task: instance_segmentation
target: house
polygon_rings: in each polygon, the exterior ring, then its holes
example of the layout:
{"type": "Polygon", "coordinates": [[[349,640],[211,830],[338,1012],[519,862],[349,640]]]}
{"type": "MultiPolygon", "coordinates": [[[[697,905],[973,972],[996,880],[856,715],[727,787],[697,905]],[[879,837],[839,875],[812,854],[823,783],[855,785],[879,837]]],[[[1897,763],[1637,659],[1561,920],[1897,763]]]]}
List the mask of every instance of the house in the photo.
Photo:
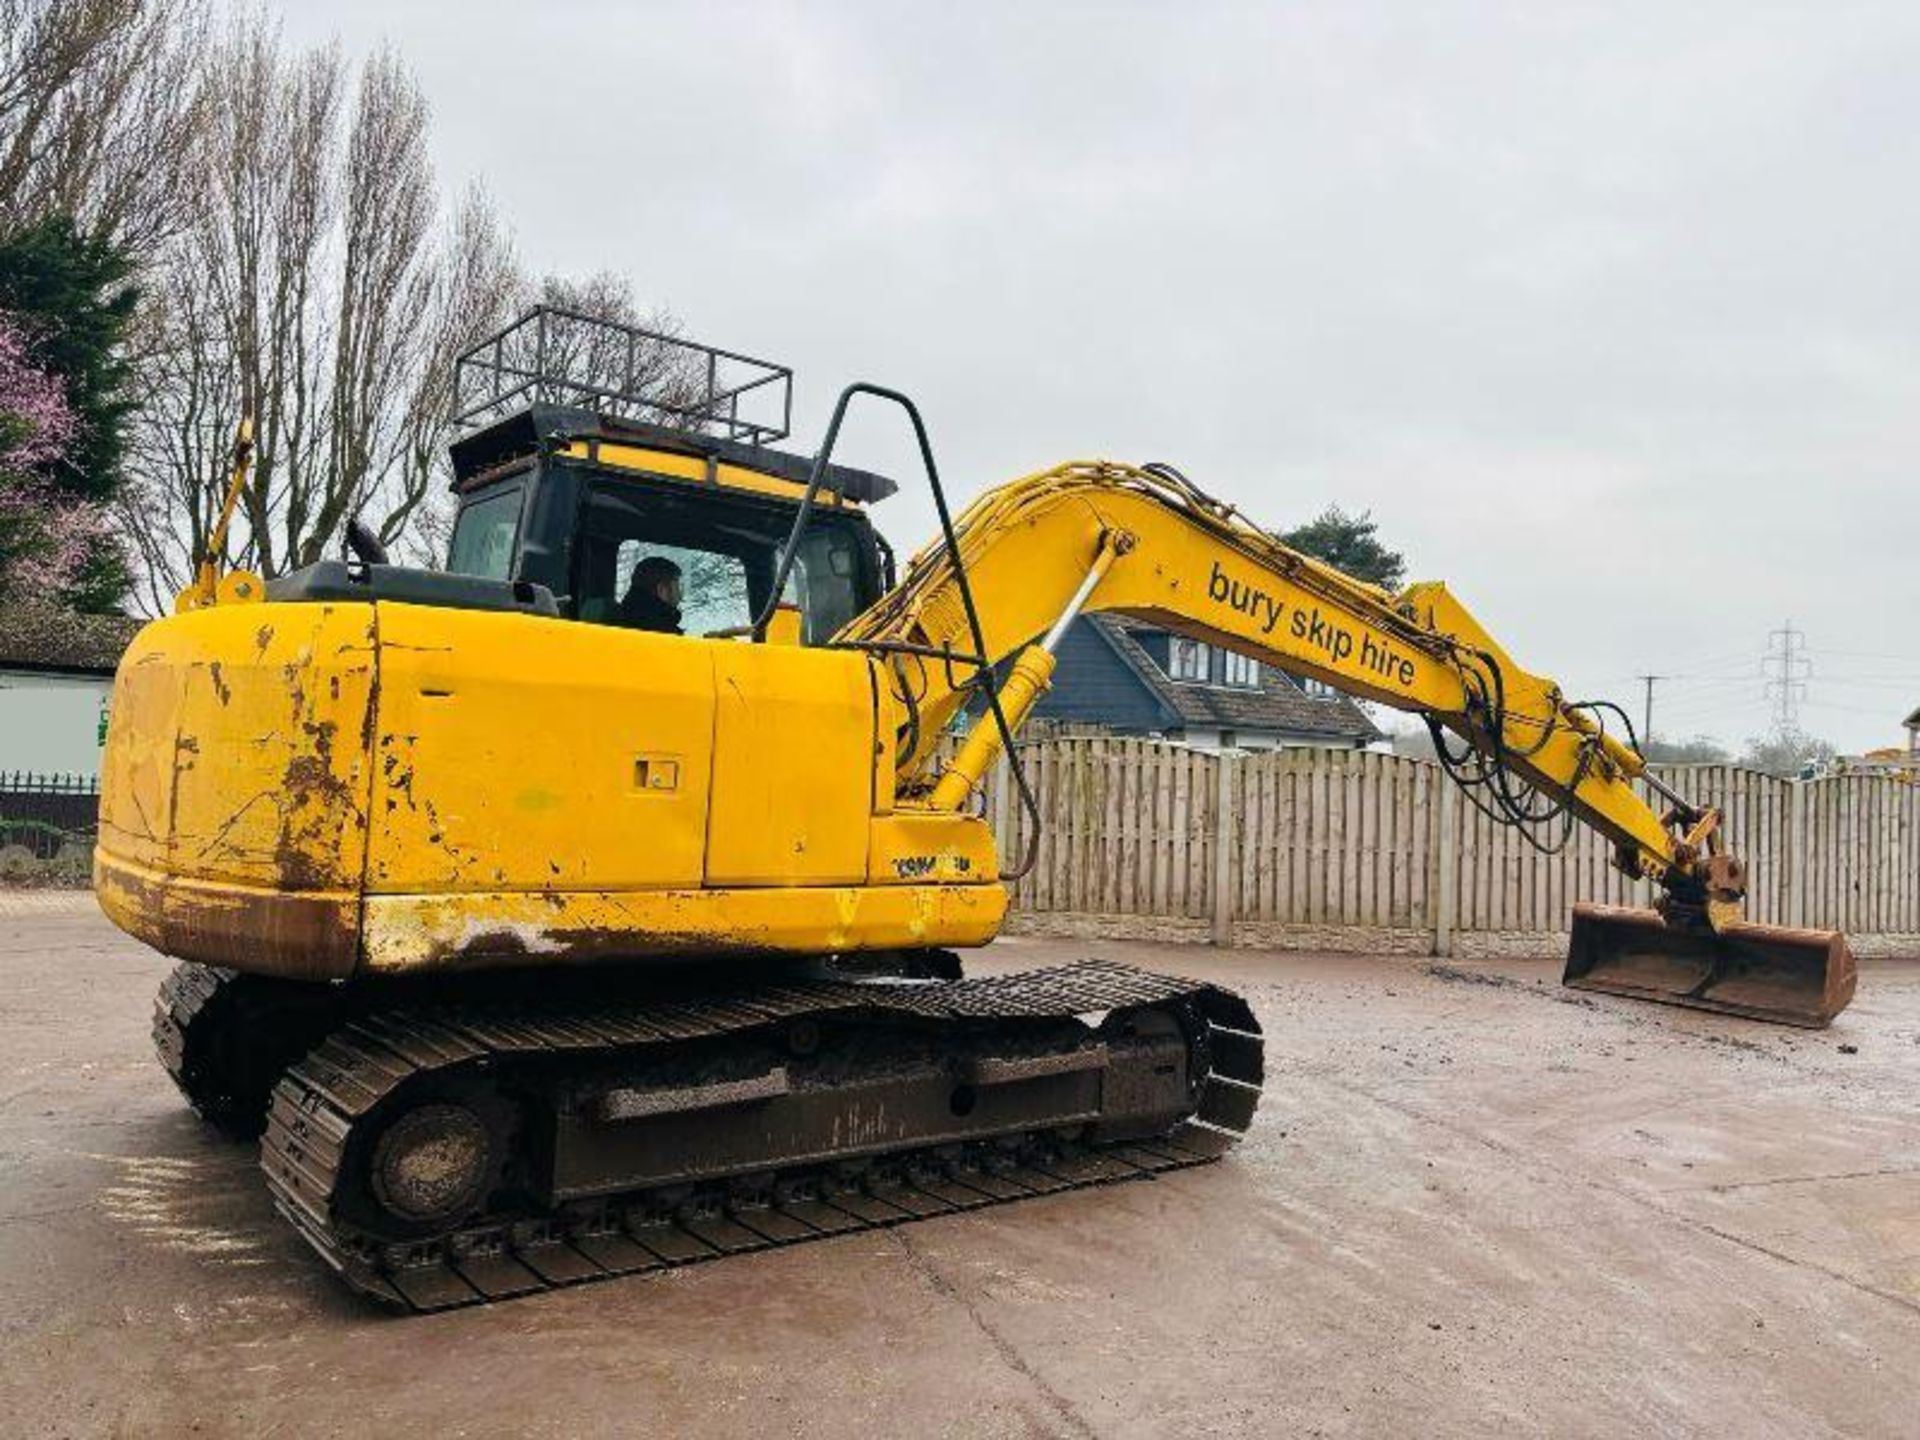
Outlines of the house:
{"type": "Polygon", "coordinates": [[[116,615],[76,615],[31,606],[0,608],[0,771],[11,777],[74,777],[90,783],[97,778],[114,672],[120,657],[143,621],[116,615]]]}
{"type": "Polygon", "coordinates": [[[1205,749],[1265,750],[1299,745],[1360,749],[1383,737],[1354,701],[1317,681],[1302,680],[1238,653],[1176,635],[1147,623],[1109,615],[1077,618],[1060,644],[1053,688],[1036,704],[1035,717],[1065,724],[1096,724],[1121,734],[1165,737],[1205,749]]]}
{"type": "Polygon", "coordinates": [[[1920,757],[1920,708],[1916,708],[1903,722],[1908,734],[1908,752],[1910,756],[1920,757]]]}

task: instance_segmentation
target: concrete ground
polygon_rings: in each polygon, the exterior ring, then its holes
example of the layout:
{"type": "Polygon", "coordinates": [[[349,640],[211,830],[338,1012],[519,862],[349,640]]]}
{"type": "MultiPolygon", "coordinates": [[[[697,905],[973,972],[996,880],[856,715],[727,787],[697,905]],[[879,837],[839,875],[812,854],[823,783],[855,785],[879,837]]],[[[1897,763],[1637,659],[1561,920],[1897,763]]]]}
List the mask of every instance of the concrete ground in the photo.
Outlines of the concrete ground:
{"type": "Polygon", "coordinates": [[[1032,965],[1098,952],[1231,984],[1250,995],[1269,1036],[1268,1094],[1247,1143],[1223,1165],[432,1318],[392,1319],[347,1297],[271,1213],[248,1149],[221,1144],[192,1119],[148,1053],[147,1014],[164,963],[74,904],[0,897],[0,1411],[8,1434],[997,1435],[1659,1433],[1912,1435],[1920,1424],[1920,965],[1866,965],[1857,1003],[1829,1033],[1810,1034],[1560,991],[1548,967],[1520,963],[1448,968],[1418,962],[1060,942],[1001,942],[987,966],[1032,965]]]}

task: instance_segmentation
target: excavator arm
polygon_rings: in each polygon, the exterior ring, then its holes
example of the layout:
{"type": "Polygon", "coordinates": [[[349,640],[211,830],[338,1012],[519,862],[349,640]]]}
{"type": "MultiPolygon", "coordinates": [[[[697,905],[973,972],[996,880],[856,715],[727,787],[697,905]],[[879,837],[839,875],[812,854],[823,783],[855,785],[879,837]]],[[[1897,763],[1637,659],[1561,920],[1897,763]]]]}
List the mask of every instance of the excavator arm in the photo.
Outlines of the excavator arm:
{"type": "Polygon", "coordinates": [[[1422,716],[1432,728],[1441,759],[1472,801],[1543,848],[1558,848],[1575,822],[1592,826],[1613,841],[1617,865],[1663,891],[1659,913],[1584,906],[1577,911],[1567,981],[1584,986],[1794,1023],[1823,1024],[1851,998],[1854,967],[1842,936],[1744,923],[1745,868],[1720,845],[1718,811],[1691,803],[1650,774],[1638,750],[1606,727],[1611,705],[1570,701],[1553,681],[1523,668],[1441,583],[1417,583],[1396,594],[1359,581],[1292,549],[1167,466],[1137,467],[1099,461],[1064,464],[986,492],[953,521],[952,536],[916,555],[899,585],[836,638],[879,655],[890,677],[898,724],[896,781],[900,803],[961,809],[1051,680],[1054,647],[1079,613],[1120,613],[1248,655],[1358,697],[1422,716]],[[988,702],[952,762],[940,767],[936,737],[985,695],[988,702]],[[1640,795],[1636,779],[1663,798],[1658,810],[1640,795]]]}

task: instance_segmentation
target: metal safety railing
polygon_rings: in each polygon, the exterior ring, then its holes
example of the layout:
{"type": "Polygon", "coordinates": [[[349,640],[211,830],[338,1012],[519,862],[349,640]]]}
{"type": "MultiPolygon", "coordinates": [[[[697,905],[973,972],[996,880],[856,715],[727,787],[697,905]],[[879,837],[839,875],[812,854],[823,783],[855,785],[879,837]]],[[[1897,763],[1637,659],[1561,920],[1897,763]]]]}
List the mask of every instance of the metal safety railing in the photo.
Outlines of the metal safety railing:
{"type": "Polygon", "coordinates": [[[777,440],[790,433],[793,373],[788,367],[639,326],[543,304],[464,352],[456,360],[451,419],[457,427],[476,429],[533,404],[569,405],[611,416],[665,425],[757,445],[777,440]]]}

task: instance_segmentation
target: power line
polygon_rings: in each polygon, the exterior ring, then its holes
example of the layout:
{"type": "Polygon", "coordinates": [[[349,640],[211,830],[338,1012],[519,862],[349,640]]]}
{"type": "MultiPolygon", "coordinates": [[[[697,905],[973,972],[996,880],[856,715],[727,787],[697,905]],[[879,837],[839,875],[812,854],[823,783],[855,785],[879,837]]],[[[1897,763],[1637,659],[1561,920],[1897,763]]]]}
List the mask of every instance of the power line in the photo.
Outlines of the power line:
{"type": "Polygon", "coordinates": [[[1890,712],[1880,708],[1819,699],[1810,699],[1806,703],[1815,709],[1842,711],[1846,713],[1877,717],[1887,719],[1890,712]]]}
{"type": "Polygon", "coordinates": [[[1713,669],[1732,663],[1752,664],[1752,654],[1750,649],[1743,648],[1737,651],[1711,652],[1678,662],[1669,661],[1670,668],[1676,672],[1687,672],[1713,669]]]}
{"type": "Polygon", "coordinates": [[[1831,656],[1852,659],[1870,659],[1887,660],[1920,666],[1920,654],[1841,650],[1823,648],[1819,653],[1823,656],[1831,656]]]}
{"type": "Polygon", "coordinates": [[[1672,683],[1683,687],[1690,693],[1735,687],[1758,687],[1764,678],[1757,670],[1746,674],[1699,678],[1684,676],[1672,676],[1664,677],[1672,683]]]}
{"type": "Polygon", "coordinates": [[[1750,689],[1734,692],[1724,692],[1709,696],[1689,696],[1667,703],[1663,708],[1663,713],[1670,717],[1683,714],[1691,714],[1736,709],[1743,710],[1765,704],[1768,698],[1761,686],[1756,683],[1750,689]]]}
{"type": "MultiPolygon", "coordinates": [[[[1707,656],[1682,662],[1663,661],[1670,669],[1657,679],[1687,682],[1724,676],[1731,678],[1745,678],[1731,675],[1730,668],[1758,677],[1753,654],[1750,649],[1737,652],[1707,656]]],[[[1643,671],[1623,674],[1613,674],[1603,677],[1603,683],[1610,685],[1645,681],[1643,671]]]]}
{"type": "MultiPolygon", "coordinates": [[[[1920,666],[1920,656],[1895,652],[1813,648],[1805,632],[1790,620],[1769,634],[1766,652],[1757,661],[1751,651],[1701,651],[1683,662],[1667,660],[1664,672],[1645,670],[1609,678],[1608,685],[1632,683],[1642,688],[1642,732],[1651,736],[1656,698],[1666,729],[1676,731],[1712,719],[1735,724],[1733,717],[1770,707],[1773,730],[1798,730],[1805,708],[1864,715],[1877,713],[1866,707],[1882,693],[1920,691],[1920,673],[1903,675],[1908,666],[1920,666]],[[1814,698],[1812,692],[1817,663],[1820,692],[1833,698],[1814,698]]],[[[1761,728],[1755,715],[1753,729],[1761,728]]]]}

